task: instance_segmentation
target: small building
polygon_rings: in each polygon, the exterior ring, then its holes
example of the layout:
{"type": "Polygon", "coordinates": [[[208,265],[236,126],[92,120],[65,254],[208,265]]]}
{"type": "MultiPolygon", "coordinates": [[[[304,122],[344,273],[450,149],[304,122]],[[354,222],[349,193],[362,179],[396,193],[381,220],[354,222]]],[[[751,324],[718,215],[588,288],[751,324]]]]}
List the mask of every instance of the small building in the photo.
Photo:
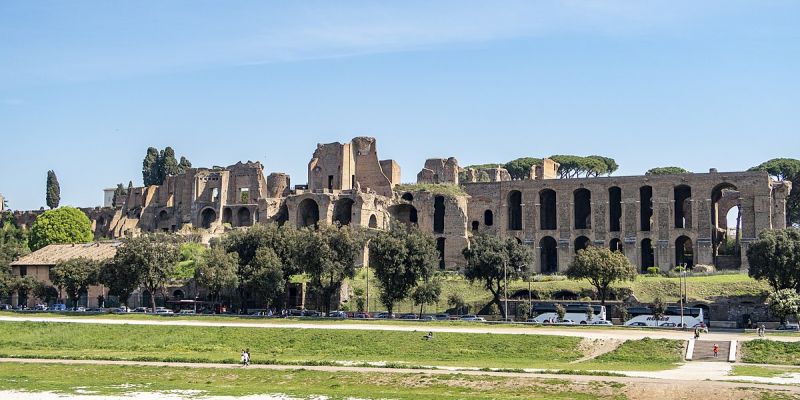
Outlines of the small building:
{"type": "MultiPolygon", "coordinates": [[[[40,282],[51,285],[50,272],[53,267],[60,262],[78,258],[85,258],[97,261],[105,261],[114,257],[119,242],[112,242],[97,242],[81,244],[52,244],[44,247],[11,263],[12,275],[21,277],[30,276],[40,282]]],[[[92,307],[99,307],[98,296],[107,297],[107,292],[104,286],[91,286],[79,301],[79,306],[92,307]]],[[[28,307],[34,307],[39,300],[31,294],[22,291],[13,293],[11,299],[12,305],[24,305],[28,307]]],[[[59,298],[65,297],[63,293],[59,293],[59,298]]]]}
{"type": "Polygon", "coordinates": [[[115,206],[114,201],[115,194],[116,188],[105,188],[107,189],[103,189],[104,197],[103,207],[108,208],[112,208],[115,206]]]}

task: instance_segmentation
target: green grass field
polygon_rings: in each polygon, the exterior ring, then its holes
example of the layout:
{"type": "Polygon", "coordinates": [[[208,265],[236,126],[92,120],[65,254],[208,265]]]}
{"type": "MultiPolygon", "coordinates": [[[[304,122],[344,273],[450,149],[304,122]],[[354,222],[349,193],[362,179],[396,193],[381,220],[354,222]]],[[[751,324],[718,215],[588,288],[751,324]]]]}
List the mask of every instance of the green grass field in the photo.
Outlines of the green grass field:
{"type": "MultiPolygon", "coordinates": [[[[688,296],[691,301],[707,301],[716,296],[767,295],[770,287],[764,282],[755,280],[744,274],[723,274],[721,275],[699,276],[688,278],[688,296]]],[[[639,301],[648,302],[659,296],[666,302],[678,301],[679,287],[678,278],[640,276],[634,281],[613,285],[619,288],[630,288],[639,301]]],[[[490,295],[478,284],[471,284],[458,276],[450,276],[444,281],[441,301],[434,306],[426,306],[426,312],[441,312],[451,308],[446,302],[450,293],[459,293],[471,307],[470,312],[475,312],[490,300],[490,295]]],[[[539,294],[542,299],[551,298],[553,294],[564,290],[579,293],[583,290],[593,290],[592,286],[586,281],[559,280],[544,282],[531,282],[531,289],[539,294]]],[[[377,299],[378,287],[376,280],[370,278],[370,311],[386,309],[377,299]]],[[[411,312],[418,313],[420,308],[407,300],[402,302],[396,307],[395,312],[402,313],[411,312]]],[[[366,289],[366,276],[363,271],[354,279],[349,282],[352,287],[366,289]]],[[[529,284],[521,280],[509,282],[509,289],[512,293],[517,290],[527,290],[529,284]]]]}
{"type": "Polygon", "coordinates": [[[459,374],[436,375],[372,373],[321,372],[303,370],[289,371],[278,371],[240,368],[231,369],[183,368],[128,366],[108,366],[2,363],[0,367],[0,390],[50,391],[65,394],[88,393],[120,396],[132,392],[143,392],[201,390],[196,395],[239,396],[265,394],[282,394],[304,398],[316,398],[321,395],[334,399],[364,398],[432,400],[441,399],[582,399],[627,399],[618,392],[625,385],[611,382],[597,382],[590,385],[578,385],[559,379],[470,376],[459,374]]]}
{"type": "Polygon", "coordinates": [[[436,333],[433,341],[422,340],[423,332],[306,329],[163,326],[14,322],[2,322],[0,326],[0,355],[11,357],[207,362],[236,363],[242,348],[250,348],[255,363],[329,364],[335,362],[383,362],[413,366],[426,365],[467,367],[514,368],[648,370],[669,369],[681,361],[682,345],[679,341],[657,340],[630,341],[595,361],[572,363],[585,355],[577,348],[582,339],[575,337],[463,333],[436,333]]]}
{"type": "Polygon", "coordinates": [[[741,361],[748,363],[767,364],[790,365],[800,365],[800,342],[783,342],[760,339],[744,342],[741,344],[741,361]]]}
{"type": "Polygon", "coordinates": [[[773,367],[750,365],[734,365],[731,374],[733,376],[742,376],[765,377],[769,378],[782,376],[788,374],[800,374],[800,368],[784,367],[773,367]]]}

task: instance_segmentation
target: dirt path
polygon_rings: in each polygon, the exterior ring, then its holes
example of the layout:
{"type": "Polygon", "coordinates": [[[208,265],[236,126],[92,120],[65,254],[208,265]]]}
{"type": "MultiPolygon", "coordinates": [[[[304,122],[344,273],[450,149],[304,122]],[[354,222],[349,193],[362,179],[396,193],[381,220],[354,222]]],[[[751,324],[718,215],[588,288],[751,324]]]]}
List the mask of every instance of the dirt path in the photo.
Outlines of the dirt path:
{"type": "MultiPolygon", "coordinates": [[[[348,330],[407,331],[425,331],[459,333],[525,334],[561,336],[573,336],[591,339],[617,339],[621,340],[640,339],[645,337],[684,340],[692,338],[692,332],[659,330],[621,329],[608,329],[589,327],[577,327],[573,328],[563,327],[507,327],[495,325],[440,326],[421,323],[399,324],[343,323],[339,324],[332,322],[323,323],[305,322],[272,322],[268,321],[248,322],[157,319],[121,319],[99,318],[79,318],[40,316],[29,316],[0,316],[0,321],[16,321],[98,324],[127,325],[204,326],[246,327],[268,329],[273,328],[348,330]]],[[[732,340],[745,341],[757,339],[756,335],[749,335],[739,332],[713,332],[702,336],[704,340],[728,341],[732,340]]],[[[793,342],[800,341],[800,336],[787,336],[767,335],[770,340],[793,342]]]]}

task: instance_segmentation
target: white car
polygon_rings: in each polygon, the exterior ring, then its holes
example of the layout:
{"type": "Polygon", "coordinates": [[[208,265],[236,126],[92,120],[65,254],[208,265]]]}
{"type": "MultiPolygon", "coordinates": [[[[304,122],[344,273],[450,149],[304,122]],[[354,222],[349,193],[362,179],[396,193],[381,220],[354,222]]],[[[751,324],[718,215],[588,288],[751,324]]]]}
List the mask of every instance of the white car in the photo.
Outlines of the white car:
{"type": "Polygon", "coordinates": [[[605,320],[598,320],[591,322],[591,325],[600,325],[613,326],[613,324],[611,321],[605,320]]]}
{"type": "Polygon", "coordinates": [[[183,315],[194,315],[196,314],[194,310],[180,310],[178,314],[183,315]]]}
{"type": "Polygon", "coordinates": [[[485,318],[475,315],[465,315],[460,318],[461,321],[469,321],[486,322],[485,318]]]}
{"type": "Polygon", "coordinates": [[[164,307],[158,307],[155,309],[155,313],[158,314],[173,314],[175,313],[171,310],[164,307]]]}

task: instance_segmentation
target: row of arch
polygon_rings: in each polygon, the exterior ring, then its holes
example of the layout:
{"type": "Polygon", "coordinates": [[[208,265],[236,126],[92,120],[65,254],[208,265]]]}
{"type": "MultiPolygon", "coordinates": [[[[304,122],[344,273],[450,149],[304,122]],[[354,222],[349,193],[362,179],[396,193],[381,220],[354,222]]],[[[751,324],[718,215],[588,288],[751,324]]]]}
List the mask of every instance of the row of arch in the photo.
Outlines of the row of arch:
{"type": "MultiPolygon", "coordinates": [[[[558,242],[551,236],[545,236],[539,242],[540,267],[542,273],[555,273],[558,269],[558,242]]],[[[694,252],[692,239],[687,236],[682,235],[675,240],[675,265],[681,265],[685,264],[689,267],[694,266],[694,252]]],[[[654,247],[651,239],[645,238],[640,241],[639,249],[640,253],[639,266],[642,272],[647,272],[648,268],[656,265],[654,247]]],[[[575,239],[573,245],[575,253],[586,248],[591,245],[591,240],[585,236],[580,236],[575,239]]],[[[609,248],[613,251],[618,251],[624,254],[623,240],[616,238],[609,240],[609,248]]]]}
{"type": "MultiPolygon", "coordinates": [[[[592,192],[586,188],[580,188],[573,191],[573,229],[592,229],[592,192]]],[[[675,213],[674,228],[691,228],[691,206],[692,188],[687,185],[678,185],[673,188],[673,198],[675,202],[675,213]]],[[[557,230],[557,192],[552,189],[544,189],[539,192],[540,211],[539,216],[539,230],[557,230]]],[[[653,224],[653,186],[646,185],[639,188],[640,220],[640,231],[650,231],[653,224]]],[[[612,233],[621,231],[622,209],[622,190],[619,186],[608,187],[609,214],[609,229],[612,233]]],[[[523,200],[522,192],[518,190],[512,190],[507,197],[508,223],[508,230],[522,230],[523,200]]]]}

